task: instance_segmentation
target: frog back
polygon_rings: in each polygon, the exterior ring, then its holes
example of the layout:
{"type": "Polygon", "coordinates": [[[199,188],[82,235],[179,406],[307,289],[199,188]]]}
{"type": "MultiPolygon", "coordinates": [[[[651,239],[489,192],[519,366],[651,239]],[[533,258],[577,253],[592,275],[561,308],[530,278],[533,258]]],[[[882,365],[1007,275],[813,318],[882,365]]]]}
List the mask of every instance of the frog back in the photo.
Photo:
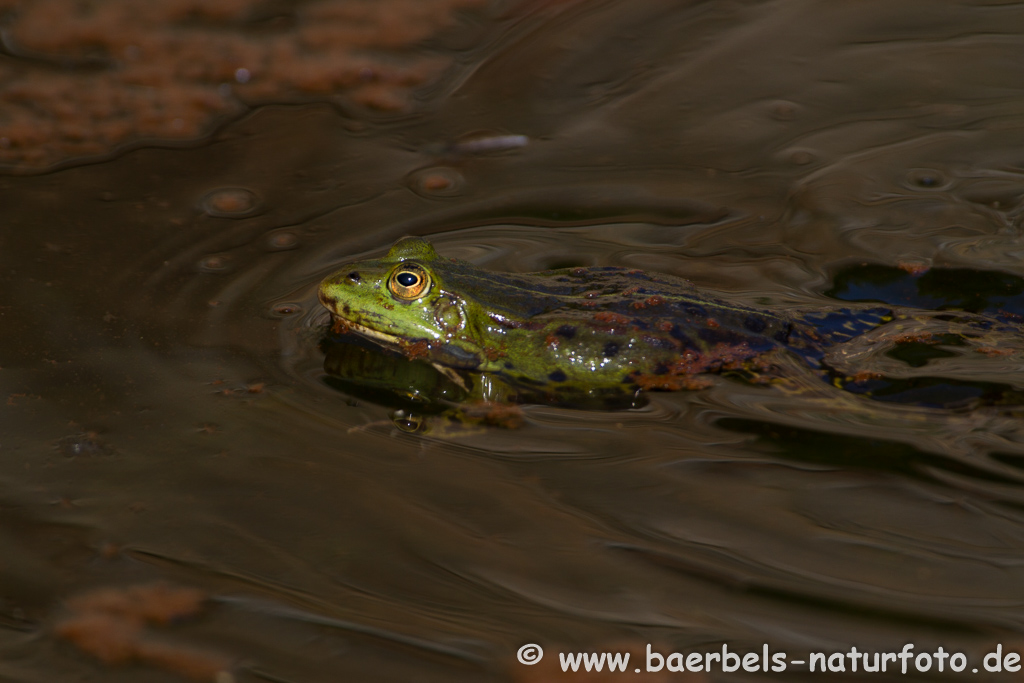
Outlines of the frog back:
{"type": "Polygon", "coordinates": [[[598,386],[642,385],[694,376],[743,363],[781,346],[804,352],[810,359],[822,356],[811,329],[768,311],[735,305],[703,294],[687,280],[626,268],[600,267],[571,269],[511,277],[505,301],[482,314],[490,331],[489,343],[484,344],[487,360],[484,369],[505,374],[522,382],[598,386]]]}

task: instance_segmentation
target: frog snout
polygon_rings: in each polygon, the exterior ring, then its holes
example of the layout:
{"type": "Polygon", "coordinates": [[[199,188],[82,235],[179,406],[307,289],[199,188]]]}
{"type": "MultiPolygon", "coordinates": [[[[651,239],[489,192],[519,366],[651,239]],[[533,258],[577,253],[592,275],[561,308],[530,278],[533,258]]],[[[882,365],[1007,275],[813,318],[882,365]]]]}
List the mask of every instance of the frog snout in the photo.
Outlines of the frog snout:
{"type": "Polygon", "coordinates": [[[337,302],[335,298],[327,294],[327,293],[323,287],[318,288],[318,298],[321,304],[332,311],[337,302]]]}

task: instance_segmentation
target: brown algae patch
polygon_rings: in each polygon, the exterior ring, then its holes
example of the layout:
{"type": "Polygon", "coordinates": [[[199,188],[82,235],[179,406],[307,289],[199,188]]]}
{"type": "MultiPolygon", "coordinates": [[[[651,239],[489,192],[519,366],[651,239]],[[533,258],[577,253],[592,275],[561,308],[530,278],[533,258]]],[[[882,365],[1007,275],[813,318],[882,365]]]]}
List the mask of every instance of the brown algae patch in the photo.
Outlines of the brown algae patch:
{"type": "Polygon", "coordinates": [[[991,357],[1002,357],[1014,355],[1017,351],[1017,349],[1001,348],[986,346],[976,348],[975,352],[991,357]]]}
{"type": "Polygon", "coordinates": [[[163,626],[200,615],[209,596],[201,590],[158,582],[119,588],[100,588],[85,592],[66,601],[67,614],[54,625],[54,632],[58,637],[71,643],[83,652],[108,665],[146,664],[184,675],[195,680],[223,683],[235,680],[230,671],[233,665],[232,659],[218,653],[174,642],[158,634],[151,626],[163,626]]]}
{"type": "Polygon", "coordinates": [[[732,345],[721,343],[703,353],[686,351],[676,360],[670,364],[660,367],[655,373],[634,373],[630,378],[640,389],[663,391],[698,390],[711,386],[712,380],[705,374],[725,370],[754,369],[761,371],[770,369],[769,361],[758,362],[759,356],[752,351],[747,344],[732,345]]]}
{"type": "Polygon", "coordinates": [[[322,0],[280,9],[268,18],[266,4],[253,0],[107,0],[98,4],[74,0],[0,1],[0,11],[5,13],[5,46],[13,57],[0,65],[0,165],[33,169],[45,167],[70,158],[108,153],[123,143],[139,140],[189,140],[207,134],[217,122],[259,104],[331,100],[372,110],[395,112],[408,109],[411,90],[434,79],[450,64],[449,58],[419,53],[411,49],[453,23],[457,11],[481,7],[484,0],[322,0]]]}

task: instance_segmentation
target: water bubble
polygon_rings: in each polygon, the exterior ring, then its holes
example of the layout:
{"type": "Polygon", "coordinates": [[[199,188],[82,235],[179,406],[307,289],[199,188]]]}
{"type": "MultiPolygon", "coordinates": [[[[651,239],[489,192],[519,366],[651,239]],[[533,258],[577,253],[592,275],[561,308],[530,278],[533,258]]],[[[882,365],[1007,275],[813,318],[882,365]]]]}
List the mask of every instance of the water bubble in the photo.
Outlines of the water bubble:
{"type": "Polygon", "coordinates": [[[294,302],[279,302],[271,305],[266,314],[272,318],[284,318],[293,316],[303,312],[303,308],[301,304],[294,302]]]}
{"type": "Polygon", "coordinates": [[[463,175],[454,169],[445,167],[432,167],[434,168],[421,169],[410,174],[407,181],[410,188],[419,195],[429,197],[450,197],[460,195],[464,182],[463,175]]]}
{"type": "Polygon", "coordinates": [[[204,211],[211,216],[229,218],[240,218],[254,213],[259,206],[258,196],[253,192],[244,188],[220,188],[210,192],[203,198],[201,205],[204,211]]]}
{"type": "Polygon", "coordinates": [[[414,433],[425,431],[427,422],[423,416],[407,413],[401,410],[397,410],[392,413],[391,418],[394,425],[403,432],[414,433]]]}
{"type": "Polygon", "coordinates": [[[272,232],[267,235],[266,244],[269,249],[275,251],[282,251],[296,248],[299,243],[298,237],[295,233],[288,230],[278,230],[272,232]]]}
{"type": "Polygon", "coordinates": [[[796,119],[801,114],[801,107],[795,103],[783,100],[777,100],[769,104],[769,112],[771,117],[777,120],[788,121],[796,119]]]}
{"type": "Polygon", "coordinates": [[[200,272],[209,273],[222,273],[228,270],[230,266],[230,258],[224,255],[210,255],[200,260],[197,264],[197,268],[200,272]]]}
{"type": "Polygon", "coordinates": [[[950,181],[946,175],[940,171],[932,169],[923,169],[914,169],[909,172],[907,178],[907,185],[913,189],[919,189],[938,190],[946,188],[949,185],[950,181]]]}

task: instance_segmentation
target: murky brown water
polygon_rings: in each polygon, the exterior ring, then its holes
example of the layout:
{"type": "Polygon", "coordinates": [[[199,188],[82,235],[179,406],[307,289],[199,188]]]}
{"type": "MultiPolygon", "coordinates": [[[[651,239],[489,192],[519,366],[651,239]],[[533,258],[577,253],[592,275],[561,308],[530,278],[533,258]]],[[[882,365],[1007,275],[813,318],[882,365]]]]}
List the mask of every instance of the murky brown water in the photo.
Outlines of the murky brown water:
{"type": "MultiPolygon", "coordinates": [[[[405,116],[360,115],[317,103],[259,108],[192,148],[146,147],[46,174],[0,176],[0,383],[4,400],[0,439],[0,676],[5,680],[180,680],[183,668],[204,681],[227,665],[241,681],[561,681],[549,666],[559,650],[623,649],[656,642],[663,652],[729,648],[801,652],[867,650],[965,651],[975,667],[995,644],[1024,651],[1024,418],[995,410],[945,410],[880,403],[812,381],[800,393],[719,379],[708,391],[653,395],[641,409],[608,412],[526,405],[521,429],[484,428],[452,436],[401,432],[383,406],[346,395],[325,382],[315,287],[339,262],[381,252],[402,234],[428,235],[440,252],[499,270],[529,271],[567,265],[625,265],[681,275],[744,304],[807,308],[837,305],[826,293],[862,263],[947,272],[968,291],[991,272],[1004,274],[1009,299],[989,298],[988,310],[1018,306],[1024,185],[1024,9],[1020,3],[927,1],[613,2],[512,5],[469,16],[435,47],[454,63],[405,116]],[[157,580],[210,597],[201,614],[145,626],[137,608],[75,607],[98,587],[147,591],[157,580]],[[496,135],[527,135],[528,145],[487,151],[458,141],[496,135]],[[546,664],[531,669],[515,662],[516,650],[529,641],[546,646],[546,664]]],[[[993,357],[966,354],[930,361],[948,376],[1024,385],[1019,354],[993,357]]]]}

